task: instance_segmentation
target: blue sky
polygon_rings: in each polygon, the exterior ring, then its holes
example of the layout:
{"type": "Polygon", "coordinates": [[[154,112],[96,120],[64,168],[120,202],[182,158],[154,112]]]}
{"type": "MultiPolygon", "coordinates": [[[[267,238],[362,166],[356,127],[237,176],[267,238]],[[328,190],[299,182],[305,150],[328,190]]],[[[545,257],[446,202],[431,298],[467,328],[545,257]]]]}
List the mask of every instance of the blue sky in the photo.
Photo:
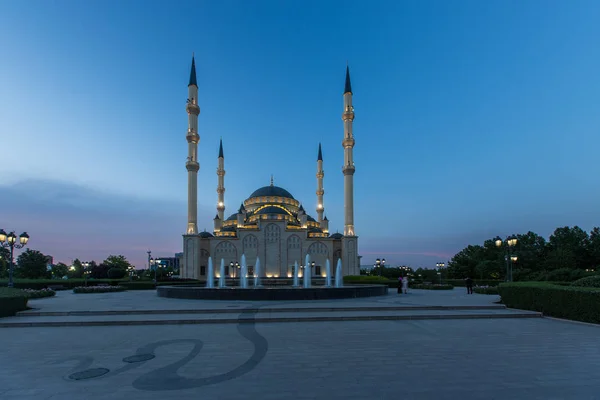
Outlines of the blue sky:
{"type": "Polygon", "coordinates": [[[355,220],[364,265],[384,256],[389,262],[431,267],[468,245],[495,236],[532,230],[546,236],[557,226],[577,224],[588,230],[600,219],[597,151],[600,144],[600,23],[600,3],[593,1],[381,1],[299,2],[277,1],[138,1],[69,1],[0,2],[0,167],[0,228],[30,232],[31,246],[67,263],[73,258],[101,260],[111,253],[121,253],[143,268],[146,249],[164,257],[180,250],[186,223],[186,126],[185,103],[192,51],[196,54],[200,108],[199,228],[211,230],[216,202],[218,140],[223,137],[225,156],[226,214],[233,213],[253,190],[268,183],[271,174],[315,215],[317,145],[322,142],[325,174],[325,209],[332,231],[343,230],[342,125],[342,94],[346,61],[350,64],[355,110],[355,220]]]}

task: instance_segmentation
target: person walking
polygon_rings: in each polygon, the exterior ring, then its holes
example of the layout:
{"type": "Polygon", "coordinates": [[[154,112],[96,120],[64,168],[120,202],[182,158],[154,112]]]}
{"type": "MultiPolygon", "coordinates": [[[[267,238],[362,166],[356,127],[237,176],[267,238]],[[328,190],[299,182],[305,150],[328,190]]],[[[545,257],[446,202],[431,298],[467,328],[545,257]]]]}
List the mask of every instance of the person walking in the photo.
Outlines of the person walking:
{"type": "Polygon", "coordinates": [[[473,294],[473,280],[469,277],[468,276],[465,280],[466,285],[467,289],[467,294],[473,294]]]}
{"type": "Polygon", "coordinates": [[[402,294],[403,280],[401,276],[399,276],[398,281],[397,292],[398,294],[402,294]]]}
{"type": "Polygon", "coordinates": [[[408,292],[408,276],[406,277],[404,277],[402,281],[402,287],[404,294],[407,294],[408,292]]]}

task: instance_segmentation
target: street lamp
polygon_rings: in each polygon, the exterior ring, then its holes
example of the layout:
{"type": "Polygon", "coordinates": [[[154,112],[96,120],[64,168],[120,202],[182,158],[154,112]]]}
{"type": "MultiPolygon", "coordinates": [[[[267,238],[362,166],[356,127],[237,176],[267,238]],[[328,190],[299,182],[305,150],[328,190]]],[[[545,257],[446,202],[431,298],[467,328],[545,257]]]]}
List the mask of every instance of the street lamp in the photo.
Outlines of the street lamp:
{"type": "Polygon", "coordinates": [[[9,278],[8,287],[14,287],[13,279],[14,259],[14,248],[19,249],[25,247],[29,239],[29,235],[24,231],[18,238],[20,243],[17,243],[17,237],[14,232],[14,231],[7,234],[4,230],[0,229],[0,245],[5,248],[10,248],[9,271],[9,278]]]}
{"type": "Polygon", "coordinates": [[[436,263],[436,266],[439,270],[438,274],[440,277],[440,286],[442,283],[442,270],[445,266],[445,263],[441,262],[437,262],[439,263],[436,263]]]}
{"type": "Polygon", "coordinates": [[[517,239],[515,235],[507,237],[504,241],[499,237],[497,237],[494,239],[496,247],[501,248],[504,244],[505,250],[505,256],[504,256],[506,264],[506,281],[511,283],[512,279],[512,262],[517,262],[517,257],[512,255],[511,249],[515,247],[517,243],[517,239]]]}
{"type": "Polygon", "coordinates": [[[85,283],[85,286],[87,286],[88,279],[88,275],[92,272],[90,271],[89,270],[90,262],[86,262],[88,261],[81,263],[83,270],[84,279],[85,283]]]}
{"type": "MultiPolygon", "coordinates": [[[[153,259],[151,255],[151,251],[149,250],[147,251],[148,259],[148,269],[152,272],[153,259]]],[[[153,280],[153,281],[156,286],[156,273],[153,280]]]]}
{"type": "Polygon", "coordinates": [[[377,258],[375,262],[375,263],[374,267],[379,268],[379,276],[383,275],[382,274],[382,271],[385,265],[386,260],[384,259],[386,258],[381,259],[377,258]]]}
{"type": "Polygon", "coordinates": [[[127,268],[129,275],[130,281],[132,281],[133,276],[135,269],[135,267],[134,266],[131,266],[127,267],[127,268]]]}
{"type": "Polygon", "coordinates": [[[151,257],[150,259],[151,271],[154,270],[154,272],[155,272],[153,281],[156,286],[157,283],[158,268],[160,268],[162,264],[162,262],[161,260],[157,258],[155,259],[151,257]]]}

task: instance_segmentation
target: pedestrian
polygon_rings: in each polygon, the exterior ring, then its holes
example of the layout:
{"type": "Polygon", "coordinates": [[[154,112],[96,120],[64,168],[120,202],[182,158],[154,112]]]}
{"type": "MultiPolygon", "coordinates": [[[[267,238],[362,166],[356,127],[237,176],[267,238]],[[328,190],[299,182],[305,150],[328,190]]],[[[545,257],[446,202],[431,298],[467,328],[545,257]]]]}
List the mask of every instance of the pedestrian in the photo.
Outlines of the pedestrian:
{"type": "Polygon", "coordinates": [[[407,294],[408,292],[408,277],[404,277],[402,281],[402,287],[404,294],[407,294]]]}
{"type": "Polygon", "coordinates": [[[401,276],[399,276],[398,281],[397,292],[398,294],[402,294],[402,292],[403,280],[401,276]]]}
{"type": "Polygon", "coordinates": [[[468,276],[465,280],[467,289],[467,294],[473,294],[473,280],[469,277],[468,276]]]}

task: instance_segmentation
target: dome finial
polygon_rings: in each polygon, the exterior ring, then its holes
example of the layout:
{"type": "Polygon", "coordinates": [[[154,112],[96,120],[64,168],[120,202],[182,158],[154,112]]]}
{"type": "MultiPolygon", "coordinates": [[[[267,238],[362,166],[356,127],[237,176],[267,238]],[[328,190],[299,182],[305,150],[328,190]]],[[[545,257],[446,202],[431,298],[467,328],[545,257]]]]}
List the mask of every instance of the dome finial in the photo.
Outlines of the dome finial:
{"type": "Polygon", "coordinates": [[[273,174],[271,174],[270,182],[270,186],[274,186],[274,181],[273,174]]]}

